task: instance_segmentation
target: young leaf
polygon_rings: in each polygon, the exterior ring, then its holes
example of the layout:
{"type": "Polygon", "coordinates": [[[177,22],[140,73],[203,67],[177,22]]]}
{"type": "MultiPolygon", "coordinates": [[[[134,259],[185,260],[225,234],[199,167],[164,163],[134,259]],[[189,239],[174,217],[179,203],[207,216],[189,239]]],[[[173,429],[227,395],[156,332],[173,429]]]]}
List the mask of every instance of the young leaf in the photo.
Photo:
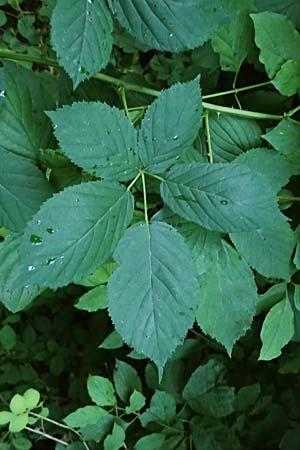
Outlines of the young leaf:
{"type": "Polygon", "coordinates": [[[140,163],[136,155],[137,139],[136,131],[123,112],[114,107],[110,107],[104,103],[96,102],[81,102],[47,113],[54,125],[55,134],[65,154],[76,164],[96,176],[111,179],[116,179],[120,181],[126,181],[134,178],[138,171],[140,163]]]}
{"type": "Polygon", "coordinates": [[[261,128],[257,122],[253,120],[235,117],[230,115],[209,113],[209,125],[213,158],[214,162],[230,162],[235,159],[236,156],[245,152],[250,149],[260,146],[261,142],[261,128]]]}
{"type": "Polygon", "coordinates": [[[142,437],[136,442],[135,446],[135,450],[161,450],[164,442],[166,440],[166,436],[164,434],[160,433],[153,433],[142,437]]]}
{"type": "Polygon", "coordinates": [[[138,391],[134,390],[130,397],[129,402],[129,407],[128,405],[125,409],[126,414],[130,414],[139,410],[142,409],[145,404],[146,400],[145,396],[138,391]]]}
{"type": "Polygon", "coordinates": [[[294,334],[294,316],[287,293],[284,299],[273,306],[268,313],[263,323],[261,334],[262,346],[259,358],[259,360],[271,360],[278,357],[281,353],[282,348],[291,340],[294,334]]]}
{"type": "Polygon", "coordinates": [[[74,306],[78,309],[90,312],[94,312],[107,307],[107,286],[100,285],[90,290],[80,297],[78,302],[74,306]]]}
{"type": "Polygon", "coordinates": [[[88,378],[87,385],[88,392],[90,397],[94,403],[99,406],[114,406],[116,402],[116,398],[115,395],[114,388],[110,380],[101,376],[94,376],[90,375],[88,378]]]}
{"type": "Polygon", "coordinates": [[[113,332],[108,335],[98,347],[98,348],[103,349],[108,349],[108,350],[121,348],[124,344],[123,340],[119,334],[114,330],[113,332]]]}
{"type": "Polygon", "coordinates": [[[0,302],[4,304],[7,309],[14,313],[22,310],[32,302],[40,293],[41,289],[36,286],[30,286],[16,287],[19,279],[23,272],[19,252],[19,248],[21,241],[21,236],[13,236],[6,238],[6,240],[0,244],[0,302]]]}
{"type": "Polygon", "coordinates": [[[218,418],[225,417],[233,412],[234,388],[224,385],[224,366],[215,360],[211,359],[204,365],[198,367],[193,373],[187,383],[183,391],[183,399],[188,402],[189,406],[196,411],[203,414],[218,418]]]}
{"type": "Polygon", "coordinates": [[[255,40],[256,44],[260,49],[260,60],[265,66],[268,76],[273,79],[273,83],[278,89],[282,95],[291,95],[295,93],[300,89],[300,85],[293,80],[290,86],[280,81],[283,76],[282,71],[291,78],[297,75],[300,82],[298,63],[294,67],[289,64],[288,71],[284,64],[288,61],[300,62],[300,35],[296,30],[292,23],[283,15],[278,14],[271,12],[263,12],[256,14],[251,14],[255,29],[255,40]]]}
{"type": "Polygon", "coordinates": [[[11,412],[7,411],[1,411],[0,414],[0,426],[1,426],[5,425],[9,423],[13,416],[13,414],[11,412]]]}
{"type": "Polygon", "coordinates": [[[23,430],[27,426],[29,417],[28,418],[28,413],[21,413],[23,414],[14,415],[11,419],[9,426],[9,431],[12,433],[17,433],[23,430]]]}
{"type": "Polygon", "coordinates": [[[300,125],[293,123],[288,119],[284,119],[274,128],[273,128],[264,135],[262,137],[270,143],[274,148],[288,159],[291,163],[295,163],[300,164],[300,125]]]}
{"type": "Polygon", "coordinates": [[[300,94],[300,56],[298,61],[290,60],[286,61],[278,72],[273,80],[273,84],[278,90],[281,94],[287,96],[291,96],[296,93],[300,94]]]}
{"type": "Polygon", "coordinates": [[[256,302],[256,288],[253,275],[250,269],[233,248],[216,233],[209,232],[194,224],[186,224],[179,227],[181,234],[185,237],[187,244],[191,250],[196,267],[200,288],[201,296],[197,313],[197,320],[203,331],[219,341],[230,354],[234,344],[245,332],[250,326],[255,312],[256,302]]]}
{"type": "Polygon", "coordinates": [[[196,2],[170,2],[166,0],[123,0],[109,0],[109,5],[115,15],[121,26],[125,28],[131,35],[141,43],[155,49],[174,52],[179,52],[198,47],[208,40],[213,33],[226,18],[226,13],[224,9],[224,3],[220,0],[199,0],[196,2]]]}
{"type": "Polygon", "coordinates": [[[72,186],[57,194],[43,205],[38,213],[28,225],[25,231],[20,252],[28,271],[27,279],[32,283],[54,288],[68,284],[73,280],[81,278],[89,274],[107,260],[114,250],[117,243],[130,222],[133,212],[133,197],[125,188],[116,182],[98,181],[72,186]]]}
{"type": "Polygon", "coordinates": [[[7,151],[0,147],[0,156],[1,160],[0,173],[0,223],[12,231],[22,231],[26,224],[38,210],[43,202],[52,195],[53,189],[46,179],[44,175],[31,160],[16,155],[7,151]]]}
{"type": "Polygon", "coordinates": [[[15,394],[12,398],[10,402],[10,409],[12,413],[16,414],[20,414],[25,412],[26,410],[26,404],[24,398],[19,394],[15,394]]]}
{"type": "Polygon", "coordinates": [[[116,360],[116,363],[113,375],[114,382],[116,391],[118,395],[123,402],[128,402],[131,395],[134,391],[142,391],[142,386],[140,378],[136,370],[130,365],[125,362],[120,360],[116,360]]]}
{"type": "Polygon", "coordinates": [[[234,164],[217,164],[196,163],[192,164],[177,164],[165,175],[165,180],[161,185],[161,194],[164,200],[173,211],[187,220],[191,221],[211,230],[227,232],[254,230],[276,220],[280,214],[277,205],[275,193],[269,186],[264,178],[256,176],[244,165],[234,164]]]}
{"type": "Polygon", "coordinates": [[[26,390],[23,396],[25,403],[26,409],[32,410],[33,409],[37,407],[40,401],[40,393],[36,390],[31,388],[31,389],[26,390]]]}
{"type": "Polygon", "coordinates": [[[109,61],[113,43],[112,34],[113,28],[111,15],[106,5],[105,0],[77,0],[74,4],[74,0],[58,0],[53,12],[51,20],[52,32],[52,44],[58,56],[59,60],[73,81],[74,88],[76,88],[81,81],[91,77],[106,66],[109,61]]]}
{"type": "Polygon", "coordinates": [[[192,145],[196,137],[201,124],[202,108],[199,81],[199,76],[191,82],[180,84],[176,84],[162,93],[152,104],[146,113],[142,123],[139,138],[139,142],[138,153],[144,167],[149,171],[155,173],[159,173],[164,171],[174,163],[183,153],[186,148],[192,145]]]}
{"type": "Polygon", "coordinates": [[[253,28],[249,15],[254,9],[254,0],[244,0],[241,2],[238,0],[229,0],[229,10],[230,11],[232,20],[228,23],[221,25],[212,38],[212,45],[215,51],[220,54],[220,62],[223,70],[238,73],[243,62],[252,48],[253,28]]]}
{"type": "Polygon", "coordinates": [[[102,408],[98,406],[86,406],[81,408],[80,408],[73,412],[68,415],[68,416],[64,418],[64,422],[70,427],[75,428],[80,428],[91,425],[96,424],[103,417],[108,413],[102,408]]]}
{"type": "Polygon", "coordinates": [[[0,140],[1,146],[10,152],[33,160],[37,160],[37,153],[39,148],[45,148],[50,144],[52,132],[50,121],[43,111],[55,107],[55,101],[48,91],[46,95],[47,86],[42,77],[38,73],[34,73],[12,63],[6,63],[4,69],[6,84],[6,97],[3,105],[0,110],[0,140]]]}
{"type": "Polygon", "coordinates": [[[108,284],[110,314],[118,332],[131,347],[152,359],[158,367],[161,378],[163,368],[167,360],[174,350],[182,341],[188,329],[192,325],[199,300],[199,291],[194,268],[188,250],[181,236],[169,225],[157,222],[152,224],[138,224],[129,229],[117,247],[114,257],[120,263],[120,267],[111,277],[108,284]]]}
{"type": "Polygon", "coordinates": [[[116,423],[114,423],[113,429],[111,434],[106,437],[104,441],[104,450],[118,450],[122,447],[126,437],[125,432],[121,426],[116,423]]]}
{"type": "Polygon", "coordinates": [[[0,329],[0,345],[4,350],[9,352],[10,351],[16,346],[17,340],[17,336],[15,332],[11,326],[7,324],[0,329]]]}

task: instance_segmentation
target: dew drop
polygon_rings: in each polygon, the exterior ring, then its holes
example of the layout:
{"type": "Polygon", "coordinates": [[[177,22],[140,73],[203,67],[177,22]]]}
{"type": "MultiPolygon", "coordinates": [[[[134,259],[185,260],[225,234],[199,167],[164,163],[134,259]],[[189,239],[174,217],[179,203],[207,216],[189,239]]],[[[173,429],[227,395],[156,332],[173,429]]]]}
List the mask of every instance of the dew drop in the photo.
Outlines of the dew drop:
{"type": "Polygon", "coordinates": [[[56,258],[52,257],[53,258],[49,258],[47,261],[47,265],[52,265],[56,260],[56,258]]]}
{"type": "Polygon", "coordinates": [[[30,273],[31,272],[35,270],[36,269],[35,266],[28,266],[27,269],[30,273]]]}
{"type": "Polygon", "coordinates": [[[0,98],[5,98],[5,92],[6,91],[2,90],[0,92],[0,98]]]}
{"type": "Polygon", "coordinates": [[[173,138],[173,140],[177,140],[178,139],[178,135],[175,135],[173,138]]]}
{"type": "Polygon", "coordinates": [[[54,233],[54,229],[50,227],[48,227],[46,231],[50,234],[53,234],[54,233]]]}
{"type": "Polygon", "coordinates": [[[169,36],[171,38],[175,35],[172,33],[170,33],[169,36]]]}
{"type": "Polygon", "coordinates": [[[40,245],[43,241],[42,237],[41,237],[37,235],[32,234],[30,237],[30,242],[36,245],[40,245]]]}
{"type": "Polygon", "coordinates": [[[228,203],[228,200],[224,200],[226,199],[222,200],[219,202],[223,205],[228,205],[229,201],[228,203]]]}

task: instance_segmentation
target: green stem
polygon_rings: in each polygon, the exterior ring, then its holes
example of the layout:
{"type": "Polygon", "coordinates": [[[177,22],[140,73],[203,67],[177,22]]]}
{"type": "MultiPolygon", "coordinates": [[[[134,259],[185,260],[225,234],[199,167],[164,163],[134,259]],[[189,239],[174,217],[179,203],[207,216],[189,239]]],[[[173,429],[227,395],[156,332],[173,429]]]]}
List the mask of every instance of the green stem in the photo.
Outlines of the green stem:
{"type": "MultiPolygon", "coordinates": [[[[211,104],[212,103],[203,102],[203,107],[210,111],[214,111],[218,113],[223,113],[230,114],[251,119],[272,120],[280,120],[285,116],[279,115],[269,114],[251,111],[248,111],[211,104]]],[[[160,95],[161,91],[134,84],[102,73],[96,73],[93,78],[109,83],[118,87],[125,87],[126,89],[156,97],[160,95]]],[[[55,67],[59,66],[55,60],[47,57],[39,57],[30,55],[26,55],[5,49],[0,49],[0,58],[15,61],[24,61],[37,63],[43,65],[47,65],[55,67]]]]}
{"type": "Polygon", "coordinates": [[[143,191],[144,207],[145,221],[147,225],[149,223],[148,216],[147,198],[146,187],[145,176],[144,172],[141,172],[142,179],[143,191]]]}
{"type": "Polygon", "coordinates": [[[120,90],[121,90],[121,97],[125,113],[129,120],[130,120],[130,117],[127,103],[126,94],[126,90],[124,86],[122,86],[120,90]]]}
{"type": "Polygon", "coordinates": [[[26,426],[25,429],[26,430],[32,433],[36,434],[40,436],[42,436],[48,439],[57,442],[55,443],[59,443],[62,445],[67,446],[70,444],[65,441],[59,439],[44,432],[31,428],[26,426]]]}
{"type": "Polygon", "coordinates": [[[292,116],[300,110],[300,105],[298,105],[298,106],[291,110],[287,113],[287,116],[290,117],[292,116]]]}
{"type": "Polygon", "coordinates": [[[158,180],[162,182],[166,181],[165,180],[165,179],[159,176],[148,172],[145,172],[143,173],[158,180]]]}
{"type": "Polygon", "coordinates": [[[138,174],[128,186],[127,189],[128,192],[134,185],[140,177],[141,176],[141,172],[138,173],[138,174]]]}
{"type": "Polygon", "coordinates": [[[299,202],[300,201],[300,197],[288,196],[278,196],[279,203],[280,202],[291,201],[295,201],[299,202]]]}
{"type": "Polygon", "coordinates": [[[207,141],[208,150],[208,154],[209,162],[212,163],[213,163],[213,154],[211,144],[211,139],[209,123],[209,113],[207,110],[205,114],[204,113],[205,126],[207,141]]]}
{"type": "Polygon", "coordinates": [[[251,90],[270,85],[271,83],[271,81],[266,81],[268,82],[264,82],[239,88],[235,88],[226,91],[209,94],[202,97],[204,99],[216,98],[217,97],[229,95],[251,90]]]}

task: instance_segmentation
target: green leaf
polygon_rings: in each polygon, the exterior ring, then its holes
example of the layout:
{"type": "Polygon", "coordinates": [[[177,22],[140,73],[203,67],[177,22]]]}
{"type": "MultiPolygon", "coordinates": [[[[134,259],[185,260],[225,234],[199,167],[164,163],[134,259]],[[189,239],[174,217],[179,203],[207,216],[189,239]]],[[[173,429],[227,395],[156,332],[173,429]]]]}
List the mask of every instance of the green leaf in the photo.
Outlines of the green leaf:
{"type": "Polygon", "coordinates": [[[281,301],[274,305],[267,314],[262,327],[261,334],[262,346],[259,358],[259,360],[271,360],[278,357],[281,353],[282,348],[291,340],[294,334],[294,316],[287,294],[286,297],[281,301]]]}
{"type": "Polygon", "coordinates": [[[15,449],[16,450],[29,450],[32,448],[32,444],[30,440],[20,436],[14,439],[13,439],[12,443],[15,449]]]}
{"type": "Polygon", "coordinates": [[[122,0],[121,4],[118,0],[109,0],[109,5],[121,25],[136,39],[141,43],[146,45],[150,48],[167,51],[178,52],[198,47],[208,40],[221,23],[226,19],[226,14],[224,10],[224,3],[220,0],[202,0],[186,2],[170,2],[166,0],[161,0],[158,2],[154,0],[122,0]]]}
{"type": "Polygon", "coordinates": [[[277,73],[273,81],[273,84],[281,94],[287,96],[291,96],[296,93],[300,93],[300,59],[297,61],[289,60],[284,63],[281,68],[277,73]]]}
{"type": "Polygon", "coordinates": [[[1,411],[0,414],[0,426],[2,426],[8,424],[11,420],[13,416],[13,414],[11,412],[7,411],[1,411]]]}
{"type": "Polygon", "coordinates": [[[106,308],[108,304],[107,301],[107,287],[102,285],[94,288],[90,290],[79,298],[79,301],[74,305],[77,309],[86,311],[90,312],[94,312],[106,308]]]}
{"type": "Polygon", "coordinates": [[[138,391],[134,390],[130,397],[129,402],[129,407],[128,405],[125,409],[126,414],[130,414],[139,410],[142,409],[145,404],[146,400],[145,396],[138,391]]]}
{"type": "Polygon", "coordinates": [[[295,73],[299,72],[300,54],[300,35],[296,30],[293,24],[283,15],[271,12],[263,12],[256,14],[251,14],[255,29],[255,41],[260,50],[260,61],[265,65],[266,71],[273,83],[283,95],[292,95],[298,91],[300,87],[292,78],[292,85],[286,86],[284,79],[288,76],[294,77],[295,73]],[[287,61],[290,61],[286,67],[287,61]],[[294,66],[294,61],[297,64],[294,66]]]}
{"type": "Polygon", "coordinates": [[[204,365],[198,367],[193,373],[187,383],[183,391],[183,397],[188,403],[191,408],[202,414],[218,418],[229,416],[233,412],[234,392],[234,388],[224,385],[224,366],[215,360],[211,359],[204,365]]]}
{"type": "Polygon", "coordinates": [[[209,125],[213,158],[214,162],[229,162],[236,158],[239,155],[253,148],[259,147],[261,143],[261,129],[257,122],[253,120],[235,117],[227,114],[221,114],[209,113],[209,125]]]}
{"type": "Polygon", "coordinates": [[[107,414],[108,412],[98,406],[86,406],[81,408],[80,408],[70,414],[64,418],[64,422],[70,427],[75,428],[80,428],[91,425],[96,424],[101,418],[107,414]]]}
{"type": "Polygon", "coordinates": [[[113,429],[111,434],[106,437],[104,441],[104,450],[118,450],[122,447],[126,437],[125,432],[121,426],[116,423],[114,423],[113,429]]]}
{"type": "Polygon", "coordinates": [[[137,175],[140,164],[136,155],[137,141],[137,135],[136,131],[124,113],[116,108],[100,102],[81,102],[47,113],[54,125],[55,134],[65,154],[76,164],[83,168],[90,173],[99,177],[124,181],[130,180],[137,175]]]}
{"type": "Polygon", "coordinates": [[[9,426],[9,431],[12,433],[17,433],[23,430],[27,426],[28,422],[28,413],[24,413],[19,415],[14,415],[11,419],[9,426]]]}
{"type": "Polygon", "coordinates": [[[296,238],[297,240],[297,244],[295,253],[293,261],[297,268],[298,269],[300,270],[300,227],[299,225],[295,231],[296,238]]]}
{"type": "Polygon", "coordinates": [[[174,166],[166,175],[165,180],[161,185],[161,194],[163,199],[174,212],[187,220],[191,221],[211,230],[228,232],[253,230],[277,220],[279,213],[275,194],[264,178],[253,174],[244,164],[217,164],[195,163],[193,164],[182,164],[174,166]]]}
{"type": "Polygon", "coordinates": [[[234,402],[234,407],[235,411],[239,412],[243,412],[245,411],[255,404],[258,399],[258,398],[261,393],[261,388],[259,383],[255,383],[255,384],[244,386],[237,392],[234,402]]]}
{"type": "Polygon", "coordinates": [[[298,26],[300,25],[300,5],[298,0],[290,0],[286,2],[282,2],[282,0],[256,0],[256,5],[259,11],[263,11],[267,10],[279,13],[287,16],[291,20],[298,26]]]}
{"type": "Polygon", "coordinates": [[[10,351],[11,350],[16,346],[17,340],[17,336],[13,328],[9,325],[4,325],[0,330],[0,344],[2,348],[6,351],[10,351]]]}
{"type": "Polygon", "coordinates": [[[137,450],[161,450],[163,444],[166,438],[167,437],[163,434],[159,433],[154,433],[147,435],[140,438],[136,443],[134,449],[137,450]]]}
{"type": "Polygon", "coordinates": [[[176,404],[175,400],[169,393],[162,391],[156,390],[154,394],[151,399],[150,406],[140,417],[140,420],[143,427],[146,427],[149,423],[156,422],[161,424],[170,425],[176,417],[176,404]]]}
{"type": "Polygon", "coordinates": [[[51,19],[52,35],[52,44],[61,63],[73,81],[74,89],[82,81],[93,76],[97,72],[104,68],[109,62],[113,42],[112,37],[113,26],[111,16],[104,0],[79,0],[75,2],[72,0],[58,0],[53,12],[51,19]]]}
{"type": "Polygon", "coordinates": [[[212,37],[212,44],[214,51],[220,54],[220,63],[223,70],[238,73],[243,62],[251,50],[253,37],[253,28],[249,13],[253,11],[254,7],[254,0],[245,0],[241,2],[238,0],[229,0],[229,10],[231,15],[231,19],[230,23],[222,24],[212,37]]]}
{"type": "Polygon", "coordinates": [[[31,388],[27,390],[26,390],[23,396],[25,403],[26,409],[31,410],[37,407],[40,401],[40,393],[36,390],[31,388]]]}
{"type": "Polygon", "coordinates": [[[192,325],[199,297],[198,285],[196,280],[194,268],[187,248],[181,236],[169,225],[157,222],[150,225],[144,224],[137,224],[129,229],[117,247],[114,257],[120,263],[120,267],[111,277],[108,284],[110,314],[117,330],[124,340],[138,352],[144,354],[153,360],[158,367],[161,376],[163,367],[174,350],[182,341],[188,329],[192,325]]]}
{"type": "Polygon", "coordinates": [[[20,414],[25,412],[26,408],[26,406],[24,398],[19,394],[15,394],[12,398],[10,402],[10,409],[12,413],[16,414],[20,414]]]}
{"type": "Polygon", "coordinates": [[[116,391],[121,400],[126,403],[128,402],[131,395],[134,391],[142,391],[142,386],[140,378],[136,370],[130,365],[123,361],[117,359],[113,375],[113,378],[116,391]]]}
{"type": "Polygon", "coordinates": [[[44,110],[53,108],[55,104],[53,97],[46,91],[47,85],[42,77],[38,73],[34,73],[12,63],[6,63],[4,69],[6,85],[6,97],[3,105],[0,111],[0,138],[1,146],[10,152],[33,160],[37,160],[37,152],[39,148],[47,148],[51,140],[52,133],[51,128],[51,123],[44,113],[44,110]]]}
{"type": "Polygon", "coordinates": [[[4,304],[6,308],[15,313],[24,309],[40,294],[41,289],[36,286],[32,286],[16,287],[19,279],[22,273],[22,267],[19,252],[19,248],[21,241],[21,236],[15,236],[13,235],[0,244],[0,302],[4,304]]]}
{"type": "Polygon", "coordinates": [[[105,264],[104,264],[98,269],[94,272],[83,279],[76,281],[76,283],[82,285],[82,286],[93,287],[98,285],[107,283],[110,277],[114,271],[117,267],[117,264],[114,262],[110,262],[105,264]]]}
{"type": "Polygon", "coordinates": [[[202,330],[220,342],[230,354],[234,344],[245,332],[250,326],[255,312],[256,302],[256,288],[252,272],[247,265],[235,251],[235,250],[217,235],[193,224],[186,224],[179,227],[179,231],[185,237],[187,244],[191,250],[196,267],[201,293],[197,315],[197,320],[202,330]]]}
{"type": "Polygon", "coordinates": [[[15,155],[6,151],[0,147],[0,156],[1,160],[0,173],[0,224],[15,232],[22,231],[26,224],[38,210],[41,205],[46,199],[52,195],[53,189],[46,179],[43,173],[37,168],[33,162],[28,159],[15,155]]]}
{"type": "Polygon", "coordinates": [[[110,380],[101,376],[91,376],[91,374],[88,378],[87,385],[88,392],[90,397],[94,403],[99,406],[114,406],[116,402],[116,398],[115,395],[114,388],[110,380]]]}
{"type": "Polygon", "coordinates": [[[124,344],[123,340],[118,333],[114,330],[113,332],[108,335],[98,347],[98,348],[105,349],[116,349],[121,348],[124,344]]]}
{"type": "Polygon", "coordinates": [[[27,267],[28,273],[27,278],[30,282],[53,288],[66,285],[75,279],[79,279],[89,274],[107,260],[114,250],[117,243],[131,220],[133,213],[133,197],[124,187],[115,182],[99,181],[72,186],[57,194],[44,204],[25,230],[20,251],[22,256],[23,264],[27,267]]]}
{"type": "Polygon", "coordinates": [[[258,295],[257,300],[256,311],[256,315],[258,315],[265,311],[269,311],[271,308],[273,306],[285,297],[286,293],[286,285],[285,281],[280,283],[275,284],[267,290],[264,294],[258,295]]]}
{"type": "Polygon", "coordinates": [[[195,416],[192,420],[192,432],[193,442],[195,446],[195,450],[226,450],[239,449],[240,445],[234,433],[233,428],[235,427],[230,428],[228,426],[217,420],[213,420],[209,418],[204,418],[200,416],[195,416]]]}
{"type": "Polygon", "coordinates": [[[190,82],[181,84],[178,83],[166,90],[155,100],[147,111],[142,122],[139,138],[139,142],[138,153],[144,167],[149,171],[155,173],[160,173],[164,171],[174,163],[183,153],[186,148],[192,145],[196,137],[201,124],[202,108],[199,81],[199,76],[190,82]]]}
{"type": "Polygon", "coordinates": [[[292,163],[296,163],[300,164],[300,125],[293,123],[288,119],[284,119],[274,128],[273,128],[264,135],[262,137],[270,143],[274,148],[288,159],[292,163]]]}
{"type": "Polygon", "coordinates": [[[234,163],[245,164],[248,168],[265,176],[274,189],[278,192],[282,187],[286,185],[293,174],[293,169],[290,163],[280,154],[265,148],[257,148],[248,151],[240,155],[235,159],[234,163]]]}
{"type": "Polygon", "coordinates": [[[253,231],[238,233],[231,233],[230,237],[238,251],[245,259],[249,265],[263,275],[270,278],[277,278],[290,280],[292,273],[292,268],[291,261],[293,252],[295,245],[295,239],[294,234],[289,225],[285,216],[281,215],[274,220],[274,222],[270,222],[268,226],[260,227],[253,231]]]}

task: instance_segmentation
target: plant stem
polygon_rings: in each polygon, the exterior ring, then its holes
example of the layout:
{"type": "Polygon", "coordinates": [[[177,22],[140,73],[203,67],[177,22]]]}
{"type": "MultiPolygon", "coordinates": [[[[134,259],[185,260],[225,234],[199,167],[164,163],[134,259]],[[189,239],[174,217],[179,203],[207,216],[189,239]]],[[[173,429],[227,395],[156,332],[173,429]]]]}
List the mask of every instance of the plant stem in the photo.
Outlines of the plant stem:
{"type": "Polygon", "coordinates": [[[67,446],[70,444],[65,441],[61,440],[41,431],[31,428],[26,426],[25,429],[26,430],[33,433],[44,437],[50,440],[52,440],[65,446],[67,446]]]}
{"type": "Polygon", "coordinates": [[[217,97],[229,95],[233,94],[237,94],[237,93],[255,89],[258,88],[270,85],[271,83],[271,81],[266,81],[268,82],[264,82],[239,88],[235,88],[226,91],[209,94],[202,97],[204,99],[216,98],[217,97]]]}
{"type": "Polygon", "coordinates": [[[141,176],[141,172],[138,173],[138,174],[128,186],[127,189],[128,192],[134,185],[140,177],[141,176]]]}
{"type": "Polygon", "coordinates": [[[166,181],[165,180],[165,179],[157,175],[151,173],[145,172],[144,172],[145,174],[158,180],[162,182],[166,181]]]}
{"type": "Polygon", "coordinates": [[[121,93],[121,97],[125,113],[129,120],[130,120],[130,117],[127,103],[126,94],[126,90],[124,86],[123,85],[120,89],[121,93]]]}
{"type": "MultiPolygon", "coordinates": [[[[218,113],[223,113],[230,114],[251,119],[262,120],[281,120],[284,116],[251,111],[242,110],[213,104],[205,102],[203,102],[203,107],[210,111],[214,111],[218,113]]],[[[125,87],[126,89],[156,97],[160,95],[161,91],[138,85],[132,83],[101,73],[97,73],[92,77],[104,82],[109,83],[118,87],[125,87]]],[[[26,55],[5,49],[0,49],[0,59],[5,59],[15,61],[24,61],[37,63],[42,65],[46,65],[55,67],[59,66],[57,62],[51,58],[26,55]]]]}
{"type": "Polygon", "coordinates": [[[281,202],[290,201],[295,201],[299,202],[300,201],[300,197],[288,196],[278,196],[278,200],[281,202]]]}
{"type": "Polygon", "coordinates": [[[211,144],[211,140],[209,122],[209,113],[207,110],[205,114],[204,113],[205,126],[207,141],[208,150],[208,154],[209,162],[212,163],[213,163],[213,156],[211,144]]]}
{"type": "Polygon", "coordinates": [[[145,176],[144,172],[141,172],[143,188],[143,191],[144,207],[145,221],[147,225],[149,223],[148,216],[147,198],[146,187],[145,176]]]}
{"type": "Polygon", "coordinates": [[[296,113],[300,110],[300,105],[298,105],[298,106],[291,110],[287,113],[287,116],[290,117],[296,113]]]}

